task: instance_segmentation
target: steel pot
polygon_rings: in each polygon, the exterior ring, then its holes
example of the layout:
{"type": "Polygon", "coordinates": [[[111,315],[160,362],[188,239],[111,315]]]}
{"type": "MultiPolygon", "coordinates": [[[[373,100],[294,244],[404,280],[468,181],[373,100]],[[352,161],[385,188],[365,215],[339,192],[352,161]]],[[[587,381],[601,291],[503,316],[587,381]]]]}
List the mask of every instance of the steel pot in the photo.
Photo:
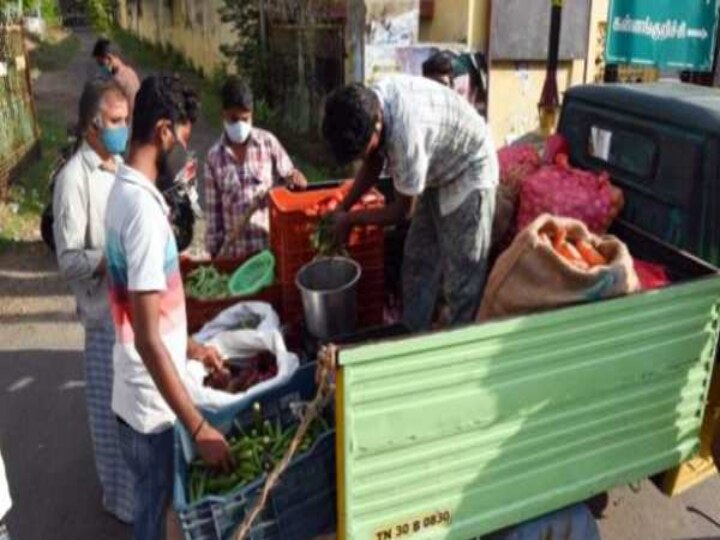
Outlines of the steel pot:
{"type": "Polygon", "coordinates": [[[354,260],[343,257],[328,257],[314,260],[301,268],[296,276],[296,284],[301,293],[306,325],[309,332],[315,337],[325,340],[355,331],[357,321],[357,285],[362,272],[360,265],[354,260]]]}

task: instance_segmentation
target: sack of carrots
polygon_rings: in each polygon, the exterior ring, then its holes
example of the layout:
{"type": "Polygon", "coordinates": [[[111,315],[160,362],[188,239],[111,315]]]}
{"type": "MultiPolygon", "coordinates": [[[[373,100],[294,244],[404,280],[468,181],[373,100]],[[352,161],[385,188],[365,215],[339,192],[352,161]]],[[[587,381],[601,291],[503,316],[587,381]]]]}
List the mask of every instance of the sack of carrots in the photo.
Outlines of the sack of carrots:
{"type": "Polygon", "coordinates": [[[601,236],[591,233],[582,221],[543,214],[534,221],[517,236],[511,245],[497,260],[488,279],[477,320],[482,321],[498,317],[523,314],[574,304],[621,296],[638,291],[640,287],[630,254],[626,245],[614,236],[601,236]]]}

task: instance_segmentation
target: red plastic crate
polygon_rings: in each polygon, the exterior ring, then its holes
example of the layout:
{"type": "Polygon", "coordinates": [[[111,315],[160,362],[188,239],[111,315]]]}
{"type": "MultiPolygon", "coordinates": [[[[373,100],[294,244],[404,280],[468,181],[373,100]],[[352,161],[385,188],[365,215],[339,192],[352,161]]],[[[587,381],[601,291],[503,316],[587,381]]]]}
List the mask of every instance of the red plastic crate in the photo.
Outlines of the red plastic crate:
{"type": "MultiPolygon", "coordinates": [[[[278,313],[282,308],[281,287],[277,282],[254,295],[241,297],[234,297],[218,300],[200,300],[186,296],[186,312],[188,329],[188,333],[194,333],[200,330],[204,324],[211,320],[224,310],[240,302],[247,301],[260,301],[270,303],[278,313]]],[[[189,273],[201,266],[211,265],[223,273],[232,273],[246,260],[253,255],[243,258],[230,258],[211,260],[200,260],[180,259],[180,266],[181,275],[184,283],[189,273]]]]}
{"type": "MultiPolygon", "coordinates": [[[[302,343],[302,331],[304,320],[304,315],[302,306],[296,306],[295,308],[284,311],[282,317],[285,322],[283,325],[283,331],[288,345],[291,349],[300,347],[302,343]]],[[[374,305],[369,306],[360,306],[358,313],[358,317],[357,330],[383,325],[383,305],[380,310],[374,305]]]]}
{"type": "MultiPolygon", "coordinates": [[[[384,237],[381,230],[376,232],[379,234],[374,234],[364,243],[349,247],[348,251],[351,258],[358,262],[362,268],[364,272],[376,268],[382,268],[384,265],[384,237]]],[[[306,250],[294,252],[283,252],[281,256],[276,256],[276,268],[279,281],[283,283],[289,283],[294,282],[297,272],[306,264],[312,261],[316,254],[308,247],[306,250]]]]}
{"type": "MultiPolygon", "coordinates": [[[[381,312],[385,299],[385,295],[383,291],[378,291],[373,286],[369,285],[366,287],[359,288],[357,293],[358,301],[358,310],[365,309],[375,309],[381,312]]],[[[281,306],[282,304],[281,312],[288,315],[293,314],[302,313],[303,309],[301,295],[294,286],[284,285],[280,285],[281,306]]]]}
{"type": "MultiPolygon", "coordinates": [[[[283,188],[273,189],[270,193],[271,237],[270,242],[277,261],[277,270],[279,281],[284,284],[294,283],[296,273],[305,264],[311,261],[315,255],[310,244],[310,238],[321,218],[312,211],[318,203],[331,197],[347,192],[351,183],[346,183],[342,187],[304,192],[293,192],[283,188]]],[[[371,226],[354,229],[349,238],[348,247],[351,256],[364,268],[382,266],[384,262],[384,236],[382,227],[371,226]]],[[[379,191],[373,190],[363,197],[362,204],[365,208],[381,208],[384,204],[384,198],[379,191]]]]}

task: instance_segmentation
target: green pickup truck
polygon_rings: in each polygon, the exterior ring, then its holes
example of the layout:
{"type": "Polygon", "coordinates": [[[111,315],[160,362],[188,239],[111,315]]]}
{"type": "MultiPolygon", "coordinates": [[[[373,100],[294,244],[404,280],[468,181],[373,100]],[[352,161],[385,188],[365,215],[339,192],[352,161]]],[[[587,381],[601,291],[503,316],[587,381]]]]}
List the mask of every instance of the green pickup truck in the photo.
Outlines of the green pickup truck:
{"type": "Polygon", "coordinates": [[[336,397],[337,431],[339,538],[345,540],[438,539],[467,540],[586,499],[619,485],[651,476],[677,466],[697,453],[717,345],[720,310],[720,280],[717,263],[720,97],[689,86],[646,86],[642,87],[582,87],[568,92],[558,130],[569,139],[572,163],[583,168],[606,169],[627,194],[627,210],[612,232],[626,242],[635,257],[666,266],[674,283],[666,288],[605,301],[417,336],[397,337],[340,347],[336,397]]]}

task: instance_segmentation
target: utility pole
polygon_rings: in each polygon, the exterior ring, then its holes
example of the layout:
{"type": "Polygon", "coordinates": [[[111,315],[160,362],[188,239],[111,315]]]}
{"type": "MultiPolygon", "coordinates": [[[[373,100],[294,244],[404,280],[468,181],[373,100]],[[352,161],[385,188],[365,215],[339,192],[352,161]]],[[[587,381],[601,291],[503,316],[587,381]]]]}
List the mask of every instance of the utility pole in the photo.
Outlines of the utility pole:
{"type": "Polygon", "coordinates": [[[557,70],[559,59],[559,49],[561,33],[562,11],[565,0],[551,0],[551,14],[548,52],[546,76],[538,108],[539,111],[541,131],[544,136],[549,136],[552,132],[556,124],[560,105],[557,81],[557,70]]]}

